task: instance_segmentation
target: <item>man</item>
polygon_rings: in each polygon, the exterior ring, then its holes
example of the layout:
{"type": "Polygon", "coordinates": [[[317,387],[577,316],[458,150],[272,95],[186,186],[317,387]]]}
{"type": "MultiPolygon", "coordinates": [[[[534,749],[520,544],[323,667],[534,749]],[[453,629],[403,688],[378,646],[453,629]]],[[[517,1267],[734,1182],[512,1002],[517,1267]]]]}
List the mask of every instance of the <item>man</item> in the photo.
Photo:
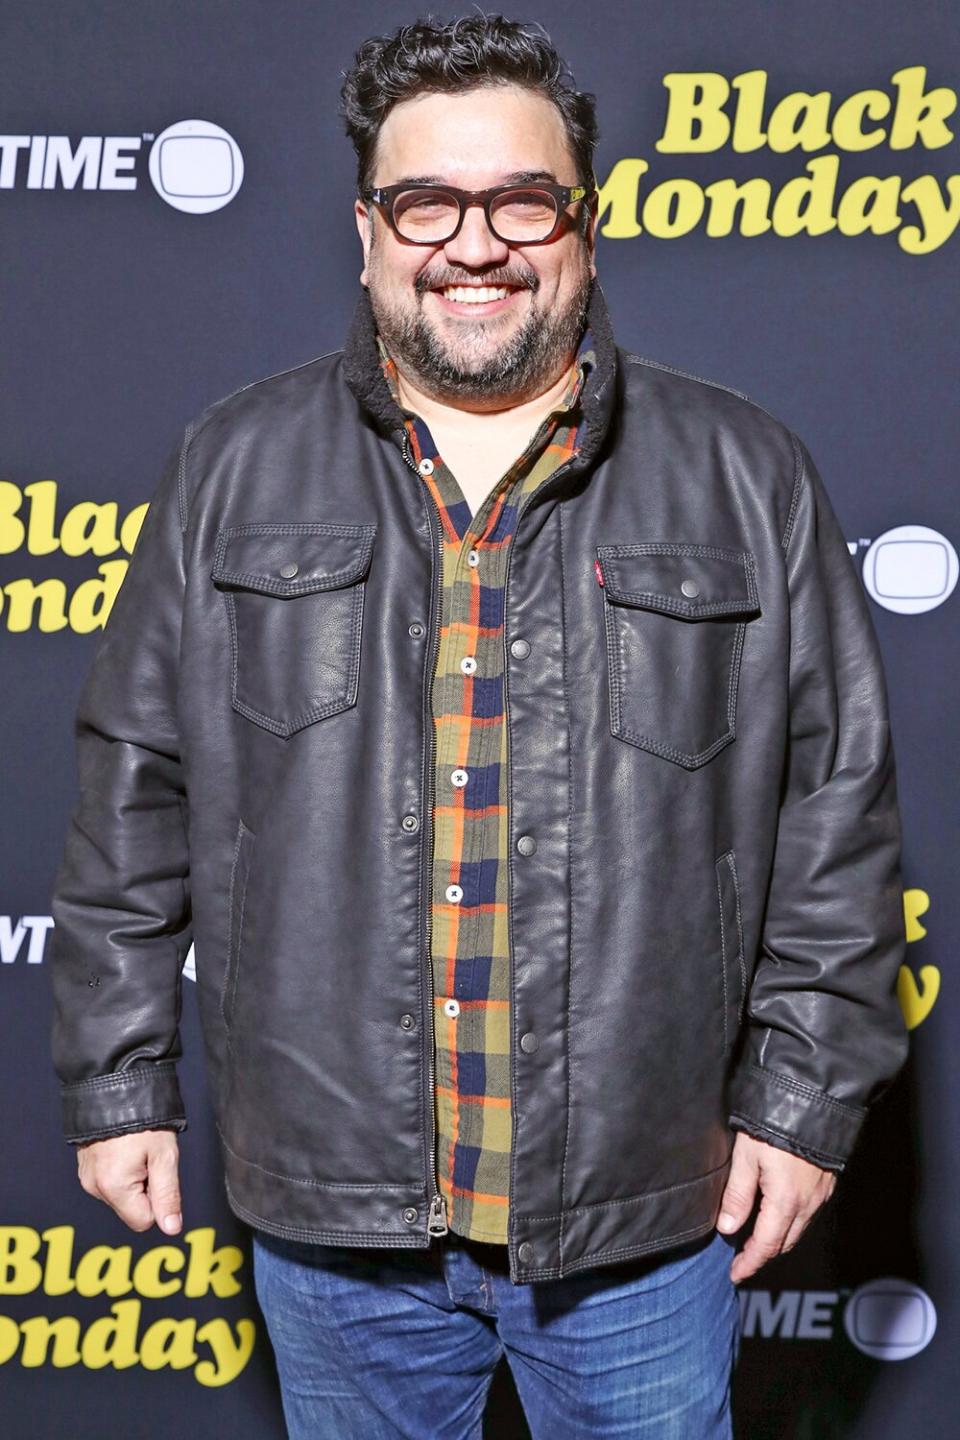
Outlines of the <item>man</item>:
{"type": "Polygon", "coordinates": [[[596,274],[593,98],[573,90],[548,39],[501,17],[474,16],[366,41],[343,88],[345,122],[358,154],[362,289],[346,347],[218,400],[188,426],[154,497],[78,707],[81,794],[54,895],[54,1057],[82,1185],[135,1229],[181,1229],[176,1133],[187,1127],[175,1076],[182,962],[192,939],[212,1096],[232,1210],[254,1228],[255,1283],[277,1356],[290,1435],[477,1435],[492,1370],[506,1352],[534,1435],[729,1436],[738,1282],[793,1245],[835,1186],[871,1106],[901,1068],[908,1044],[894,986],[903,951],[898,813],[884,674],[865,600],[821,478],[800,438],[745,396],[617,348],[596,274]],[[758,1198],[761,1207],[741,1252],[730,1256],[758,1198]]]}

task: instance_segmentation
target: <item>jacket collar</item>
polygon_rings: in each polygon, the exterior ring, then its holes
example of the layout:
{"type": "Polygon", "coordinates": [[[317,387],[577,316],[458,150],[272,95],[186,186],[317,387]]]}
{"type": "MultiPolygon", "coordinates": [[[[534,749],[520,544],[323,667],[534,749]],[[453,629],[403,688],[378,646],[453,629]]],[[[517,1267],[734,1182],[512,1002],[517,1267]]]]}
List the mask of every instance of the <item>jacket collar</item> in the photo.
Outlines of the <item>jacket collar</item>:
{"type": "MultiPolygon", "coordinates": [[[[405,433],[403,416],[392,395],[383,372],[376,340],[377,331],[367,288],[362,286],[344,346],[343,359],[345,379],[356,398],[382,432],[400,442],[405,433]]],[[[613,335],[606,300],[598,280],[594,276],[588,305],[587,322],[593,337],[597,362],[587,376],[580,399],[583,419],[579,428],[577,446],[578,468],[592,460],[602,445],[613,412],[618,364],[617,349],[613,335]]]]}

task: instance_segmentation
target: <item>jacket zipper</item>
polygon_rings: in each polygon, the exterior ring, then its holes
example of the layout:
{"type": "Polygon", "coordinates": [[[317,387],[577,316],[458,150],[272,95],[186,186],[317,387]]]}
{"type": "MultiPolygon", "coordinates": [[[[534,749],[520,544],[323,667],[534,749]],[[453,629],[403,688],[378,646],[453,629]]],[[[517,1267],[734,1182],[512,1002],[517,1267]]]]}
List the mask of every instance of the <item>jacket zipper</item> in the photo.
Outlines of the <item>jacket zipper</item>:
{"type": "MultiPolygon", "coordinates": [[[[435,830],[434,815],[436,729],[431,712],[428,717],[430,744],[426,816],[429,827],[429,847],[426,928],[426,962],[430,991],[427,1044],[429,1059],[428,1085],[427,1089],[430,1112],[428,1131],[431,1137],[429,1148],[427,1182],[431,1197],[428,1214],[427,1236],[442,1236],[448,1232],[445,1199],[437,1189],[436,1174],[436,1121],[434,1087],[434,1022],[435,1000],[432,958],[432,925],[434,846],[435,830]]],[[[432,652],[428,698],[431,696],[439,649],[439,625],[436,620],[439,614],[442,555],[438,557],[432,508],[434,499],[428,493],[426,503],[432,546],[433,607],[430,626],[432,652]]],[[[410,451],[409,437],[404,426],[401,449],[404,459],[416,475],[422,488],[423,480],[410,451]]]]}

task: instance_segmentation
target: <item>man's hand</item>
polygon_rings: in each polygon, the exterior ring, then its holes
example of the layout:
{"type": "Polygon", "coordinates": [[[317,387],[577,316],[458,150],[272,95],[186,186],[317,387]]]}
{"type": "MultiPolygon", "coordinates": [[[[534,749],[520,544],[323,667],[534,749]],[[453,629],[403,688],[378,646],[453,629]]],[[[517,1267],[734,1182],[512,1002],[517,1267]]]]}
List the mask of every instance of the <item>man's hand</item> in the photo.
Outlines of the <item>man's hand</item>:
{"type": "Polygon", "coordinates": [[[178,1170],[178,1141],[175,1131],[157,1129],[129,1133],[78,1145],[78,1167],[80,1184],[87,1193],[109,1205],[132,1231],[146,1231],[156,1221],[167,1234],[177,1234],[182,1226],[178,1170]]]}
{"type": "Polygon", "coordinates": [[[770,1259],[793,1248],[818,1209],[833,1194],[838,1175],[803,1158],[738,1130],[734,1144],[728,1181],[723,1194],[717,1228],[728,1235],[745,1223],[753,1207],[758,1183],[762,1197],[755,1225],[744,1246],[731,1263],[730,1278],[736,1283],[754,1273],[770,1259]]]}

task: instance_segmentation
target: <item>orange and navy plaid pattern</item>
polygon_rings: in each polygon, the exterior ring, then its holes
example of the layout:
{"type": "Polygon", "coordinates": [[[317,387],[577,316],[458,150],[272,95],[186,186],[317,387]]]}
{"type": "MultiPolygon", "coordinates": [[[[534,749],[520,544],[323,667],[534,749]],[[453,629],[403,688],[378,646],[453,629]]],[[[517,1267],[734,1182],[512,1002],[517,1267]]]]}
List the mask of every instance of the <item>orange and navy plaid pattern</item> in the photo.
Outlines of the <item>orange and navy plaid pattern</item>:
{"type": "MultiPolygon", "coordinates": [[[[436,741],[431,955],[433,969],[438,1188],[445,1200],[449,1228],[484,1242],[507,1243],[511,1136],[509,972],[508,929],[507,737],[503,699],[503,630],[504,588],[509,550],[522,501],[574,453],[581,415],[577,403],[595,355],[590,329],[585,330],[564,395],[539,428],[522,454],[495,484],[473,516],[456,478],[440,457],[423,418],[403,409],[413,454],[439,514],[442,537],[442,598],[437,662],[431,695],[436,741]]],[[[394,400],[400,405],[395,364],[378,336],[381,364],[394,400]]]]}

